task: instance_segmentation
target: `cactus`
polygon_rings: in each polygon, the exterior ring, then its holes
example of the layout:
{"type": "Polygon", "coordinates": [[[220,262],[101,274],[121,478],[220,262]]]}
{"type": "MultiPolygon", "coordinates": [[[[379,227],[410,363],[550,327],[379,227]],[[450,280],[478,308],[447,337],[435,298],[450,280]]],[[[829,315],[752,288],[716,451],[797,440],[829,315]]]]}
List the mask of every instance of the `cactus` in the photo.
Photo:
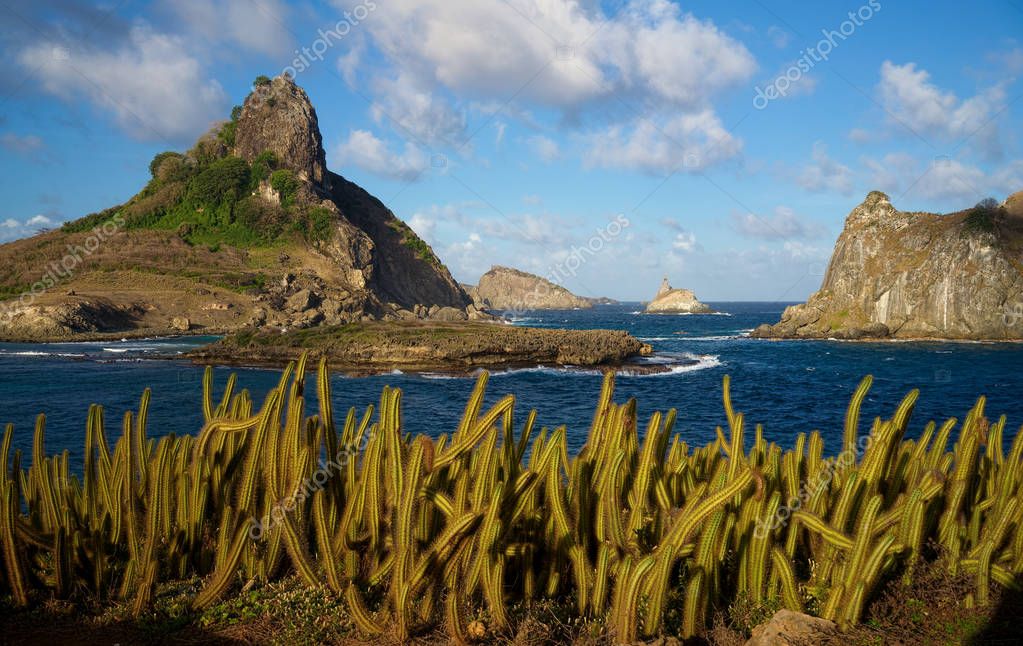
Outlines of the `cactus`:
{"type": "Polygon", "coordinates": [[[120,437],[110,444],[102,407],[92,406],[87,417],[83,472],[70,474],[68,452],[46,456],[46,417],[37,417],[29,468],[23,468],[8,425],[0,444],[0,585],[17,606],[81,591],[101,599],[112,589],[138,613],[148,609],[158,584],[174,578],[206,577],[192,607],[202,609],[224,595],[237,580],[269,581],[296,571],[307,586],[324,585],[342,595],[359,631],[370,637],[392,629],[401,641],[442,620],[454,641],[468,642],[466,610],[486,606],[495,635],[514,628],[513,604],[570,595],[577,616],[605,620],[618,641],[630,641],[662,632],[668,612],[681,612],[683,638],[701,634],[710,608],[727,607],[741,594],[757,604],[776,598],[793,610],[804,609],[804,591],[821,599],[820,613],[847,627],[858,622],[878,588],[893,577],[910,581],[931,540],[941,543],[947,568],[974,578],[973,604],[988,604],[990,585],[1010,586],[1023,571],[1023,433],[1004,451],[1006,419],[987,421],[982,397],[968,414],[953,445],[957,420],[927,425],[918,440],[903,440],[917,395],[912,391],[888,419],[875,419],[864,454],[858,457],[860,408],[872,381],[862,380],[847,409],[840,458],[826,458],[820,432],[798,435],[789,451],[766,441],[762,425],[750,425],[735,407],[727,378],[723,390],[724,423],[708,446],[692,447],[673,431],[675,410],[653,413],[640,433],[636,402],[615,403],[614,376],[604,377],[589,433],[578,455],[569,455],[566,428],[536,430],[536,412],[529,413],[516,438],[513,395],[484,410],[487,376],[478,379],[456,430],[435,439],[407,434],[401,416],[401,391],[389,388],[360,416],[351,408],[339,428],[335,421],[327,362],[317,365],[315,387],[307,394],[304,356],[286,369],[258,408],[231,375],[219,400],[214,399],[214,371],[203,374],[203,425],[197,436],[146,438],[150,391],[144,391],[137,411],[123,415],[120,437]],[[669,589],[684,590],[681,608],[670,607],[669,589]]]}

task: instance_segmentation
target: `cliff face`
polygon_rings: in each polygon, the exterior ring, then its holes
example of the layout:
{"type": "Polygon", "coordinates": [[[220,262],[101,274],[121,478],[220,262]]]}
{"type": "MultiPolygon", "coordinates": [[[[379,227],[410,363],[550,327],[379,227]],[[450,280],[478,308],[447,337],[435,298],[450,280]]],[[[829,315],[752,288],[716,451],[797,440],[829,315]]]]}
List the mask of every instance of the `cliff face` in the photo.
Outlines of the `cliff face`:
{"type": "Polygon", "coordinates": [[[153,177],[147,186],[123,205],[66,224],[60,229],[0,246],[0,300],[0,338],[38,340],[110,333],[168,333],[185,330],[223,332],[251,325],[296,328],[373,319],[434,319],[447,321],[488,318],[476,309],[431,248],[377,199],[358,186],[327,169],[317,115],[306,93],[287,77],[260,81],[229,122],[204,135],[189,153],[161,152],[150,167],[153,177]],[[76,256],[70,272],[50,268],[68,260],[66,248],[88,248],[76,256]]]}
{"type": "Polygon", "coordinates": [[[470,292],[478,307],[502,310],[515,310],[519,311],[589,308],[593,306],[592,300],[577,296],[566,289],[544,278],[508,267],[494,266],[480,278],[478,285],[470,292]]]}
{"type": "Polygon", "coordinates": [[[670,314],[689,313],[708,313],[712,312],[711,308],[697,299],[692,291],[687,289],[673,289],[665,276],[657,294],[645,309],[646,313],[670,314]]]}
{"type": "Polygon", "coordinates": [[[812,295],[806,303],[787,308],[778,324],[759,326],[752,335],[757,337],[834,338],[889,338],[1002,339],[1023,338],[1023,225],[1006,207],[975,209],[948,215],[901,212],[894,207],[885,193],[873,192],[848,215],[820,290],[812,295]]]}

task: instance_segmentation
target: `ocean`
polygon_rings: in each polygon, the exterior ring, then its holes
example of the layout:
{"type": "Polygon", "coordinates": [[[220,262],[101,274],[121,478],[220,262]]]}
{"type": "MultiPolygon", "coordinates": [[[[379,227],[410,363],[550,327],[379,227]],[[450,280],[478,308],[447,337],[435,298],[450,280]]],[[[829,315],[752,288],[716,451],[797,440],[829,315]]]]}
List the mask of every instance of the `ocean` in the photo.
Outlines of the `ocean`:
{"type": "MultiPolygon", "coordinates": [[[[789,447],[799,432],[822,431],[826,454],[838,453],[846,404],[863,375],[872,374],[875,382],[862,410],[861,432],[867,432],[874,416],[889,417],[909,390],[919,387],[921,394],[907,436],[918,436],[928,420],[963,419],[979,395],[987,395],[987,417],[1008,416],[1007,442],[1023,424],[1023,343],[780,341],[750,339],[747,333],[758,324],[777,321],[786,303],[710,303],[720,315],[643,315],[639,303],[599,306],[591,310],[534,312],[514,318],[514,324],[547,327],[625,329],[652,345],[668,373],[618,377],[616,400],[636,397],[642,430],[653,412],[678,409],[676,429],[691,445],[712,441],[715,427],[726,423],[721,398],[723,377],[731,374],[735,410],[744,412],[750,432],[756,423],[763,424],[766,439],[789,447]]],[[[108,438],[117,437],[125,411],[136,410],[144,387],[153,388],[148,435],[195,434],[201,426],[201,368],[181,359],[181,354],[213,339],[204,336],[93,343],[29,344],[0,343],[0,423],[14,423],[14,445],[29,459],[36,414],[47,414],[47,453],[69,450],[75,464],[80,464],[88,406],[94,402],[104,406],[108,438]]],[[[537,424],[551,428],[566,424],[570,449],[577,450],[585,440],[603,377],[596,371],[537,367],[493,372],[488,388],[489,403],[510,392],[517,396],[516,423],[520,426],[530,409],[538,410],[537,424]]],[[[403,422],[407,431],[435,436],[454,430],[476,379],[433,374],[394,373],[367,377],[333,377],[335,416],[376,403],[384,385],[403,389],[403,422]]],[[[221,392],[230,371],[238,372],[239,388],[247,388],[258,403],[276,382],[280,371],[249,368],[216,368],[216,392],[221,392]]]]}

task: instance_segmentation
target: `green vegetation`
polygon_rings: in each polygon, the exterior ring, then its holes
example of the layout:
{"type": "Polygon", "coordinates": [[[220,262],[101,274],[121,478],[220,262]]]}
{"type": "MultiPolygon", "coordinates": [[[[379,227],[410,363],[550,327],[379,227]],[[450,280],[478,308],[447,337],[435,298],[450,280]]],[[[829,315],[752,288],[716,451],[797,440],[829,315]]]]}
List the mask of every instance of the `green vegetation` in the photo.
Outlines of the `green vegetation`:
{"type": "Polygon", "coordinates": [[[966,230],[971,233],[994,233],[998,221],[1004,214],[1004,210],[998,202],[993,198],[986,198],[980,202],[967,213],[964,223],[966,230]]]}
{"type": "Polygon", "coordinates": [[[723,392],[726,426],[709,445],[693,449],[674,431],[675,411],[653,413],[641,435],[636,402],[615,403],[613,375],[606,377],[586,444],[569,458],[565,427],[536,431],[534,411],[517,430],[511,394],[484,410],[487,375],[480,377],[456,431],[436,438],[409,435],[401,420],[401,391],[385,387],[378,408],[334,418],[329,373],[321,361],[315,384],[305,385],[305,358],[289,366],[259,407],[231,376],[218,402],[213,398],[213,371],[208,368],[203,384],[204,425],[197,436],[147,438],[148,389],[137,412],[125,414],[121,436],[110,446],[102,407],[89,409],[82,476],[70,473],[68,453],[45,455],[45,418],[40,415],[27,471],[18,452],[11,455],[13,427],[8,425],[0,451],[0,583],[15,607],[61,600],[121,605],[142,618],[160,606],[160,586],[201,577],[204,583],[174,586],[178,621],[221,623],[259,615],[270,599],[293,598],[295,624],[340,605],[358,633],[406,640],[424,631],[442,630],[458,642],[509,637],[522,627],[522,608],[560,607],[559,622],[588,627],[626,643],[667,632],[686,638],[707,633],[713,609],[727,608],[747,628],[779,607],[811,612],[858,631],[868,605],[884,590],[905,590],[908,598],[923,598],[916,583],[937,570],[966,584],[958,603],[965,608],[985,608],[1023,572],[1023,432],[1004,450],[1005,418],[989,422],[982,397],[965,418],[956,444],[949,444],[956,420],[926,426],[918,440],[903,439],[918,393],[910,392],[889,420],[875,419],[868,436],[860,437],[859,410],[872,381],[865,378],[849,403],[840,456],[826,459],[820,433],[799,434],[791,451],[766,441],[758,424],[748,443],[746,418],[733,410],[727,377],[723,392]],[[310,592],[282,596],[274,591],[296,579],[310,592]],[[317,392],[316,410],[306,408],[306,390],[317,392]]]}
{"type": "Polygon", "coordinates": [[[253,85],[257,87],[262,86],[271,85],[271,80],[268,76],[264,75],[259,75],[254,79],[253,85]]]}
{"type": "Polygon", "coordinates": [[[420,260],[433,264],[440,264],[440,260],[436,256],[430,246],[423,240],[404,222],[395,218],[394,220],[388,223],[388,227],[402,235],[401,243],[406,247],[413,251],[420,260]]]}
{"type": "Polygon", "coordinates": [[[145,188],[125,205],[112,208],[63,225],[64,233],[86,232],[119,214],[124,217],[126,229],[159,229],[175,231],[189,244],[206,246],[211,250],[218,250],[223,245],[244,248],[273,246],[293,236],[313,244],[329,241],[333,233],[333,214],[322,207],[302,204],[298,198],[300,183],[291,170],[279,168],[276,156],[270,150],[260,154],[251,165],[241,159],[227,154],[228,147],[233,144],[233,131],[225,135],[225,129],[236,123],[241,109],[237,106],[232,112],[232,120],[214,137],[204,138],[186,155],[170,151],[158,153],[149,165],[152,178],[145,188]],[[274,204],[255,193],[264,181],[280,194],[280,205],[274,204]]]}
{"type": "Polygon", "coordinates": [[[293,203],[299,186],[298,181],[290,169],[280,169],[272,172],[270,176],[270,185],[280,196],[281,205],[286,208],[293,203]]]}

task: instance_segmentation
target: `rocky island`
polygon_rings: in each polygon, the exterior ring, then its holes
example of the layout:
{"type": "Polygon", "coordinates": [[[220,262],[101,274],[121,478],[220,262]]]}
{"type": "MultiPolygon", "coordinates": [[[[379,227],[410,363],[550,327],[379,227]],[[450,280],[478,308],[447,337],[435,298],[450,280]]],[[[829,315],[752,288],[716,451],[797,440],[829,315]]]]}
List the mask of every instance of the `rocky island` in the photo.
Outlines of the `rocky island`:
{"type": "Polygon", "coordinates": [[[751,336],[763,338],[914,339],[1023,340],[1023,194],[1017,193],[1000,205],[988,200],[971,209],[946,215],[898,211],[884,193],[874,191],[849,214],[837,242],[821,288],[804,303],[786,308],[779,323],[756,327],[751,336]]]}
{"type": "MultiPolygon", "coordinates": [[[[244,339],[261,339],[262,354],[271,356],[270,344],[288,352],[311,338],[290,333],[324,326],[333,339],[344,338],[352,348],[329,352],[347,364],[362,359],[376,366],[421,361],[428,365],[519,362],[607,364],[641,352],[642,344],[623,333],[562,333],[558,331],[509,331],[503,325],[476,323],[495,319],[475,304],[426,242],[373,195],[327,168],[316,112],[305,92],[288,77],[258,77],[248,98],[186,152],[163,151],[152,160],[148,185],[125,203],[65,224],[60,228],[0,246],[0,340],[36,342],[176,334],[243,334],[244,339]],[[352,328],[374,322],[403,322],[414,326],[407,335],[399,327],[352,328]],[[441,337],[450,345],[464,344],[464,351],[434,348],[431,339],[441,337]]],[[[209,355],[229,361],[228,348],[242,357],[256,357],[246,343],[226,339],[209,355]]]]}
{"type": "Polygon", "coordinates": [[[494,266],[482,276],[476,286],[468,286],[467,290],[477,308],[486,309],[524,311],[537,310],[584,309],[592,308],[595,304],[606,304],[614,301],[605,298],[593,299],[579,296],[545,278],[513,268],[501,266],[494,266]]]}
{"type": "Polygon", "coordinates": [[[666,276],[661,285],[654,299],[645,307],[645,313],[658,314],[692,314],[711,313],[714,311],[709,306],[699,301],[692,290],[672,288],[666,276]]]}
{"type": "MultiPolygon", "coordinates": [[[[631,359],[652,354],[651,348],[623,330],[567,330],[531,328],[482,322],[451,323],[370,321],[337,326],[322,326],[282,333],[272,330],[251,330],[231,335],[192,354],[194,361],[281,366],[307,350],[314,359],[325,355],[333,368],[349,374],[369,374],[398,369],[408,372],[435,371],[459,373],[481,368],[508,368],[547,365],[578,367],[621,367],[631,359]]],[[[654,371],[659,367],[651,364],[649,370],[654,371]]]]}

